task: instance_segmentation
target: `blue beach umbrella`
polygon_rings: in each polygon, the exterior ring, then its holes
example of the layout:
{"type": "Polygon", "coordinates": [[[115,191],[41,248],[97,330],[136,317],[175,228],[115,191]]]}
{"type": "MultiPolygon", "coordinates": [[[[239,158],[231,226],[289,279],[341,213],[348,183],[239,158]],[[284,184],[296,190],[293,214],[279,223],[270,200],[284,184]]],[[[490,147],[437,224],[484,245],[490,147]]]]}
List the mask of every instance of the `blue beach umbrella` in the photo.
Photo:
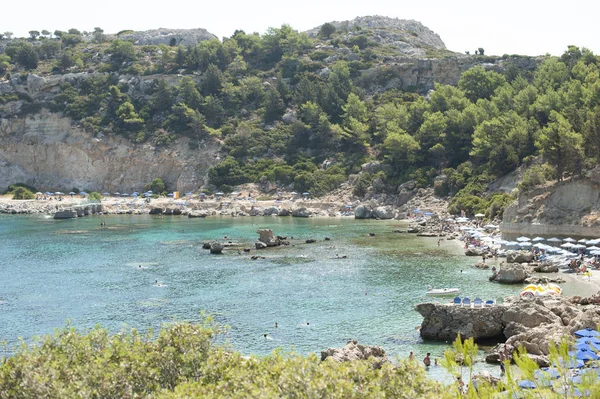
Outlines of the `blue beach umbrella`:
{"type": "Polygon", "coordinates": [[[109,192],[103,192],[102,195],[107,196],[111,195],[110,194],[109,192]]]}
{"type": "Polygon", "coordinates": [[[564,367],[566,367],[571,369],[576,368],[581,368],[585,366],[585,364],[582,360],[576,359],[572,359],[566,362],[565,362],[561,360],[558,362],[564,367]]]}
{"type": "Polygon", "coordinates": [[[68,195],[75,195],[76,193],[72,191],[68,193],[70,194],[68,195]]]}
{"type": "Polygon", "coordinates": [[[206,196],[206,193],[202,192],[198,195],[202,196],[206,196]]]}
{"type": "Polygon", "coordinates": [[[173,197],[175,195],[173,193],[169,193],[168,195],[169,197],[173,197]]]}
{"type": "Polygon", "coordinates": [[[423,213],[420,209],[416,209],[411,212],[415,213],[423,213]]]}
{"type": "Polygon", "coordinates": [[[574,345],[574,349],[578,350],[582,350],[583,349],[589,351],[599,351],[600,349],[600,344],[595,344],[591,342],[587,341],[579,341],[574,345]]]}
{"type": "Polygon", "coordinates": [[[596,355],[594,351],[590,350],[583,349],[579,349],[576,351],[569,351],[569,355],[576,358],[576,359],[586,361],[592,360],[596,360],[600,359],[600,356],[596,355]]]}
{"type": "Polygon", "coordinates": [[[518,382],[518,386],[525,389],[532,389],[536,388],[536,386],[535,382],[528,380],[522,380],[518,382]]]}
{"type": "Polygon", "coordinates": [[[583,342],[589,344],[591,344],[600,345],[600,338],[598,337],[580,337],[582,338],[578,338],[576,342],[579,343],[583,342]]]}
{"type": "Polygon", "coordinates": [[[153,194],[149,193],[144,193],[145,198],[146,197],[149,197],[153,194]]]}
{"type": "Polygon", "coordinates": [[[534,372],[534,375],[536,379],[556,379],[560,377],[560,375],[559,371],[555,368],[548,367],[546,368],[542,368],[534,372]]]}
{"type": "Polygon", "coordinates": [[[588,327],[584,329],[576,331],[574,334],[577,337],[599,337],[600,339],[600,332],[598,332],[598,331],[588,327]]]}
{"type": "Polygon", "coordinates": [[[79,193],[81,195],[86,196],[89,194],[87,192],[83,191],[79,193]]]}
{"type": "Polygon", "coordinates": [[[194,194],[191,192],[186,192],[185,195],[187,196],[191,196],[194,194]]]}

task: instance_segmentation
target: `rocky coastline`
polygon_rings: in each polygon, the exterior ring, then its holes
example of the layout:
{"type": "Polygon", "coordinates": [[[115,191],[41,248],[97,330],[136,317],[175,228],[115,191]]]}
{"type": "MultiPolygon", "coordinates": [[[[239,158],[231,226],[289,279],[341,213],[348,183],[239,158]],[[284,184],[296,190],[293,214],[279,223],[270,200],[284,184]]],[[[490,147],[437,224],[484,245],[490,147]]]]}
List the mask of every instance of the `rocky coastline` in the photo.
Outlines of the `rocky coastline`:
{"type": "Polygon", "coordinates": [[[559,343],[564,336],[571,337],[574,332],[583,328],[597,328],[600,323],[600,293],[589,297],[572,296],[568,297],[542,297],[531,300],[517,297],[507,297],[503,303],[490,306],[477,307],[435,303],[425,303],[417,304],[414,309],[424,317],[420,330],[421,338],[428,340],[452,341],[460,334],[462,338],[472,338],[477,342],[493,342],[497,344],[486,356],[486,362],[499,363],[499,354],[505,343],[511,352],[517,348],[524,347],[531,358],[541,366],[547,366],[550,342],[559,343]]]}

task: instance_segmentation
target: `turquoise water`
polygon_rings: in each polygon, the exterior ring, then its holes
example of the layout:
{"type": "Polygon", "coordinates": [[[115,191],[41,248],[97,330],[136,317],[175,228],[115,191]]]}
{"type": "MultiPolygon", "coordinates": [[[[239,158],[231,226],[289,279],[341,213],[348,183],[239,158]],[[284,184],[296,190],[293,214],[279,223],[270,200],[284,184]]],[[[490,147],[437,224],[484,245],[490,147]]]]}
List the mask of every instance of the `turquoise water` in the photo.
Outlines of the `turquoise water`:
{"type": "Polygon", "coordinates": [[[159,328],[162,323],[179,320],[198,320],[201,311],[212,314],[219,323],[230,326],[226,339],[234,348],[246,354],[267,354],[278,348],[306,354],[344,345],[349,338],[363,343],[382,346],[392,356],[406,357],[411,349],[420,359],[429,351],[438,358],[447,346],[442,343],[422,343],[417,328],[422,319],[413,306],[421,301],[428,285],[461,288],[461,295],[494,299],[518,292],[519,288],[487,283],[489,272],[472,268],[473,260],[460,255],[455,243],[445,242],[438,248],[436,239],[391,233],[398,223],[327,218],[304,219],[268,217],[187,219],[183,217],[156,217],[146,216],[106,216],[108,230],[100,229],[100,216],[59,222],[42,216],[20,217],[0,216],[0,339],[15,344],[20,336],[26,340],[64,326],[68,319],[74,327],[87,328],[99,324],[114,331],[120,330],[124,325],[142,330],[159,328]],[[272,228],[276,235],[293,236],[292,245],[246,254],[231,250],[222,255],[211,255],[200,247],[204,240],[224,238],[252,247],[258,228],[272,228]],[[249,260],[252,254],[264,255],[266,260],[249,260]],[[315,244],[304,244],[306,238],[318,239],[315,244]],[[346,255],[348,259],[334,259],[337,255],[346,255]]]}

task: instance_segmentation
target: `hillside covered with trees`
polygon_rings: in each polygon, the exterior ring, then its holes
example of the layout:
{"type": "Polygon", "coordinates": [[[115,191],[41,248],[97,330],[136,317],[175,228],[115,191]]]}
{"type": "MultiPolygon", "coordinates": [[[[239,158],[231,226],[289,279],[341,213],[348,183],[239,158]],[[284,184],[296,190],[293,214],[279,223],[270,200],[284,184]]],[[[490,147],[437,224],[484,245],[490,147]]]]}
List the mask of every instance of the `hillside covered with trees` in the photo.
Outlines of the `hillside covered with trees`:
{"type": "Polygon", "coordinates": [[[419,188],[434,185],[438,196],[454,195],[450,211],[485,212],[492,218],[513,198],[508,194],[484,195],[488,183],[522,165],[528,166],[521,188],[579,173],[597,164],[600,151],[600,56],[571,45],[561,57],[544,57],[535,69],[518,67],[523,57],[506,55],[500,58],[508,61],[502,71],[488,66],[497,59],[480,54],[467,56],[432,47],[422,47],[426,60],[470,57],[480,64],[463,72],[456,86],[436,84],[433,89],[394,86],[397,65],[404,56],[395,46],[378,41],[369,29],[340,30],[331,24],[323,24],[315,38],[286,26],[270,29],[262,35],[237,31],[229,38],[202,41],[193,46],[161,45],[138,45],[123,39],[128,32],[108,36],[99,28],[89,33],[72,29],[67,32],[30,31],[31,38],[1,41],[0,76],[5,79],[26,81],[29,74],[45,76],[87,73],[86,79],[70,82],[66,80],[53,96],[38,101],[16,92],[0,94],[0,105],[22,100],[21,114],[34,113],[43,108],[68,116],[94,135],[121,135],[134,142],[167,147],[176,137],[187,136],[194,147],[208,140],[222,143],[222,161],[208,172],[213,189],[229,191],[241,183],[268,181],[285,190],[308,191],[317,197],[337,188],[367,162],[378,161],[383,165],[376,174],[362,173],[352,180],[354,193],[359,198],[370,192],[396,194],[399,185],[412,179],[419,188]],[[134,90],[129,80],[136,77],[147,79],[144,91],[134,90]]]}

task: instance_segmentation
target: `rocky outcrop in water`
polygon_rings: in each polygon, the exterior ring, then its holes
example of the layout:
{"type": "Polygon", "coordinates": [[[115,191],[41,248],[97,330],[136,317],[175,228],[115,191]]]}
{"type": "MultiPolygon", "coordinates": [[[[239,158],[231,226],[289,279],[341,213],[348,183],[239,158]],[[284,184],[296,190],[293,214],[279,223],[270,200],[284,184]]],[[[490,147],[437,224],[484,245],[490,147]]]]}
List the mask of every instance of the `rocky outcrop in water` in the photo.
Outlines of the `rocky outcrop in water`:
{"type": "MultiPolygon", "coordinates": [[[[416,304],[415,308],[424,318],[421,328],[421,336],[427,339],[451,341],[460,333],[463,338],[473,338],[477,340],[494,338],[501,342],[506,338],[506,343],[512,348],[524,347],[540,365],[547,364],[550,341],[559,342],[565,336],[570,337],[577,330],[590,327],[596,329],[600,323],[600,294],[589,298],[573,297],[557,297],[537,298],[533,300],[523,300],[517,297],[507,298],[504,304],[480,308],[474,308],[435,303],[416,304]]],[[[489,362],[497,361],[497,351],[495,356],[490,356],[489,362]]]]}
{"type": "Polygon", "coordinates": [[[385,363],[390,361],[389,360],[383,348],[376,346],[361,345],[357,341],[351,340],[342,348],[330,348],[321,352],[321,360],[324,361],[328,359],[338,362],[345,362],[359,360],[372,360],[377,368],[385,363]]]}
{"type": "Polygon", "coordinates": [[[516,284],[521,283],[529,276],[529,272],[527,268],[520,264],[513,263],[502,266],[494,275],[490,280],[503,284],[516,284]]]}

